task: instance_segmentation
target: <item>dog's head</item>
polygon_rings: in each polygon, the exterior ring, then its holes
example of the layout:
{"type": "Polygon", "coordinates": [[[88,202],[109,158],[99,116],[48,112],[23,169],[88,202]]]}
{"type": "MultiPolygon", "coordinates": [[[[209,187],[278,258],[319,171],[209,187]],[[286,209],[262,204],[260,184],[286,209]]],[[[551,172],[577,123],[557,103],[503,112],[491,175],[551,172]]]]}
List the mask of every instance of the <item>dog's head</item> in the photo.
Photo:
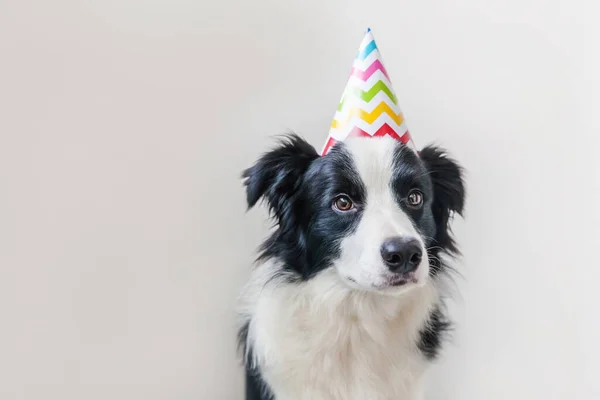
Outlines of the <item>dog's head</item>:
{"type": "Polygon", "coordinates": [[[284,269],[297,279],[307,280],[327,268],[335,268],[341,280],[350,287],[362,290],[400,293],[411,287],[423,284],[442,267],[437,256],[442,250],[451,253],[458,251],[450,234],[449,219],[454,212],[462,213],[465,193],[460,166],[437,147],[427,147],[417,154],[399,142],[389,137],[373,138],[352,138],[337,144],[326,156],[319,156],[313,147],[295,134],[287,137],[273,150],[265,154],[250,168],[244,172],[248,206],[253,207],[261,198],[265,200],[277,224],[275,232],[263,243],[261,259],[275,258],[281,261],[284,269]]]}

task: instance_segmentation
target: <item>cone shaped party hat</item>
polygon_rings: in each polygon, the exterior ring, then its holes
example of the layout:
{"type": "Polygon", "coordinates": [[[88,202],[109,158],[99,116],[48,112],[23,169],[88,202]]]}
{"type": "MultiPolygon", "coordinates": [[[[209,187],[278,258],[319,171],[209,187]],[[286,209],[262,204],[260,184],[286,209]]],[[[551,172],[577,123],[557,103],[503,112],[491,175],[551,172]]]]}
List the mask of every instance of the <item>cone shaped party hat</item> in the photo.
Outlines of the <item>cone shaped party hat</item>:
{"type": "Polygon", "coordinates": [[[367,29],[354,62],[350,77],[346,86],[329,132],[328,138],[322,151],[322,155],[326,154],[335,143],[354,136],[373,137],[388,135],[406,144],[416,151],[415,146],[405,123],[403,115],[397,103],[397,99],[387,72],[383,64],[382,58],[370,29],[367,29]]]}

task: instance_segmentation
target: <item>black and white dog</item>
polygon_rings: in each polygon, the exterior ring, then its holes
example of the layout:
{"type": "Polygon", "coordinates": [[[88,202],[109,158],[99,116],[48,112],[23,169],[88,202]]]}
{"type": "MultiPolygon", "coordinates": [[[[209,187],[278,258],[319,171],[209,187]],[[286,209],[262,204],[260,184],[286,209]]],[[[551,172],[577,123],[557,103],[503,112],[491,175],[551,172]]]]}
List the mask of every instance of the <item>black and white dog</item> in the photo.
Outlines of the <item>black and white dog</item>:
{"type": "Polygon", "coordinates": [[[444,312],[440,288],[447,267],[439,257],[458,253],[450,232],[449,221],[454,213],[462,213],[465,193],[461,167],[436,146],[425,147],[419,154],[390,137],[352,138],[335,145],[327,155],[321,157],[307,142],[295,135],[290,135],[243,173],[249,208],[263,198],[277,223],[274,232],[262,245],[259,261],[241,297],[241,315],[240,343],[244,350],[247,379],[246,399],[255,400],[418,400],[423,398],[423,373],[438,353],[443,336],[449,324],[444,312]]]}

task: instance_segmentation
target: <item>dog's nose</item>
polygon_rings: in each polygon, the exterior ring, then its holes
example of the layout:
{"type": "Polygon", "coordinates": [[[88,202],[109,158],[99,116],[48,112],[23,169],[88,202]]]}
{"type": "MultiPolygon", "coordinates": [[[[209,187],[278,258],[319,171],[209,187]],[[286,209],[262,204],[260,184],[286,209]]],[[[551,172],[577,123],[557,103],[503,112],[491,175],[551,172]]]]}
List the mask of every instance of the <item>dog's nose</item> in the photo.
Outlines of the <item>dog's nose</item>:
{"type": "Polygon", "coordinates": [[[385,263],[392,272],[401,273],[406,273],[414,271],[417,269],[422,259],[422,251],[421,246],[418,240],[414,238],[393,237],[389,239],[385,240],[381,248],[381,254],[385,263]]]}

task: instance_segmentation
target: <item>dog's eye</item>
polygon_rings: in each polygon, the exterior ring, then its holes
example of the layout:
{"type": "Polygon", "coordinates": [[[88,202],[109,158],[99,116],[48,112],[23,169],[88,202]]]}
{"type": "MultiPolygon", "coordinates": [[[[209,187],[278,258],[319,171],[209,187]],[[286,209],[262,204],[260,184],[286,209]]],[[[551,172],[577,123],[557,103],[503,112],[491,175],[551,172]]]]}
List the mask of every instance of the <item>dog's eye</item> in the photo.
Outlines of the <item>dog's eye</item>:
{"type": "Polygon", "coordinates": [[[423,202],[423,193],[418,190],[414,189],[409,192],[409,194],[407,198],[408,205],[412,208],[418,208],[422,206],[423,202]]]}
{"type": "Polygon", "coordinates": [[[336,197],[333,202],[333,207],[338,210],[341,211],[349,211],[353,209],[354,209],[354,205],[349,197],[345,196],[346,195],[342,195],[337,197],[336,197]]]}

